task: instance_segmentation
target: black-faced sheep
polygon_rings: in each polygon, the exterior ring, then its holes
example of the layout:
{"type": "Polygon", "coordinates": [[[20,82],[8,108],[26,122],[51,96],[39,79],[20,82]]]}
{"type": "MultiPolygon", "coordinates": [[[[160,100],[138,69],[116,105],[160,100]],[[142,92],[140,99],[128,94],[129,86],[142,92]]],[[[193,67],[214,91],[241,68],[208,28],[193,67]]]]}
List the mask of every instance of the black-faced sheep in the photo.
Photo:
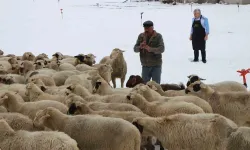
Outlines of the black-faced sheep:
{"type": "Polygon", "coordinates": [[[49,131],[45,131],[31,132],[23,130],[14,131],[8,124],[4,119],[0,119],[0,148],[3,150],[46,150],[80,150],[78,149],[76,141],[71,138],[66,134],[62,132],[49,131]]]}
{"type": "MultiPolygon", "coordinates": [[[[206,84],[215,90],[219,92],[225,92],[236,91],[234,92],[241,91],[247,91],[247,89],[244,85],[239,83],[235,81],[221,81],[223,82],[219,82],[214,84],[206,84]]],[[[190,84],[195,82],[196,81],[200,81],[207,80],[202,78],[197,75],[190,75],[188,76],[189,80],[187,83],[187,86],[191,85],[190,84]]]]}
{"type": "Polygon", "coordinates": [[[111,52],[110,56],[104,57],[100,62],[100,64],[110,64],[112,67],[113,71],[111,75],[113,86],[115,89],[116,87],[116,78],[120,78],[121,80],[121,85],[122,89],[124,87],[124,83],[127,72],[127,64],[124,58],[123,53],[124,51],[117,48],[116,48],[111,52]]]}
{"type": "Polygon", "coordinates": [[[219,92],[213,89],[209,86],[200,81],[195,81],[195,82],[189,85],[186,89],[186,93],[189,94],[195,95],[208,101],[212,107],[214,113],[217,113],[222,115],[232,120],[237,124],[240,126],[250,126],[250,109],[248,109],[250,104],[250,93],[248,92],[219,92]]]}
{"type": "Polygon", "coordinates": [[[228,136],[237,128],[237,125],[232,121],[220,115],[216,114],[184,114],[180,113],[174,115],[155,118],[151,117],[137,118],[132,122],[141,132],[141,133],[145,132],[149,134],[158,138],[161,142],[164,148],[172,150],[179,150],[183,149],[192,150],[226,150],[228,136]]]}
{"type": "Polygon", "coordinates": [[[139,131],[129,122],[122,119],[116,118],[103,117],[98,115],[78,115],[74,116],[66,115],[62,113],[58,110],[54,108],[49,107],[39,112],[34,120],[34,125],[40,125],[42,124],[51,129],[61,131],[67,134],[72,138],[76,140],[78,144],[80,149],[85,149],[92,150],[101,149],[106,150],[110,149],[119,150],[140,150],[141,137],[139,131]]]}

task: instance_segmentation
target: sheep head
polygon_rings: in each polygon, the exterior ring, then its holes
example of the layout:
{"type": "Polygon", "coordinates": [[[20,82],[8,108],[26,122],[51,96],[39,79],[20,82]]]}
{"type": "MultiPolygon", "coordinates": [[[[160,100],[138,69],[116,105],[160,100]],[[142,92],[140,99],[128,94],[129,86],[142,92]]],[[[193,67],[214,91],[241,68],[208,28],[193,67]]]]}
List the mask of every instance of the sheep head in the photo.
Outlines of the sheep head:
{"type": "Polygon", "coordinates": [[[90,54],[85,55],[85,61],[84,61],[87,65],[91,66],[97,62],[95,60],[96,56],[95,55],[90,53],[90,54]]]}
{"type": "Polygon", "coordinates": [[[4,118],[1,117],[0,120],[0,133],[4,133],[8,135],[14,135],[15,133],[15,132],[9,125],[4,118]]]}
{"type": "Polygon", "coordinates": [[[85,59],[85,55],[84,54],[81,54],[74,56],[77,60],[78,61],[80,62],[76,64],[78,64],[83,63],[85,59]]]}
{"type": "Polygon", "coordinates": [[[159,84],[154,81],[149,81],[149,83],[148,81],[146,85],[150,88],[155,91],[158,91],[158,88],[161,88],[159,84]]]}
{"type": "Polygon", "coordinates": [[[76,86],[75,84],[72,84],[65,89],[67,89],[72,92],[73,91],[75,90],[76,86]]]}
{"type": "Polygon", "coordinates": [[[48,55],[44,53],[41,53],[43,54],[38,54],[40,55],[36,56],[35,61],[40,60],[45,60],[47,58],[48,60],[48,55]]]}
{"type": "Polygon", "coordinates": [[[126,84],[126,87],[131,88],[135,87],[137,84],[144,83],[143,79],[138,75],[131,75],[128,80],[126,84]]]}
{"type": "Polygon", "coordinates": [[[88,106],[80,102],[73,102],[70,106],[68,110],[67,114],[72,115],[86,114],[86,110],[89,110],[88,106]]]}
{"type": "Polygon", "coordinates": [[[185,93],[188,94],[188,93],[197,94],[204,91],[206,89],[207,89],[208,86],[203,83],[204,82],[199,81],[195,81],[195,82],[190,84],[185,90],[185,93]]]}
{"type": "Polygon", "coordinates": [[[51,56],[54,57],[58,60],[62,60],[63,58],[63,54],[59,52],[57,52],[51,56]]]}
{"type": "Polygon", "coordinates": [[[97,80],[93,89],[93,93],[96,93],[100,86],[101,86],[102,82],[102,81],[99,80],[101,79],[97,80]]]}
{"type": "Polygon", "coordinates": [[[189,84],[196,82],[194,81],[198,81],[207,80],[202,78],[201,78],[197,75],[193,74],[188,76],[189,79],[186,85],[187,86],[191,85],[189,84]]]}
{"type": "Polygon", "coordinates": [[[45,61],[43,60],[37,60],[34,64],[36,70],[39,69],[45,68],[45,61]]]}
{"type": "Polygon", "coordinates": [[[120,48],[116,48],[114,49],[113,49],[110,55],[110,58],[113,59],[117,58],[118,57],[123,56],[123,52],[125,52],[125,51],[118,49],[120,48]]]}
{"type": "Polygon", "coordinates": [[[36,113],[36,115],[33,121],[33,125],[36,127],[40,127],[44,125],[46,126],[46,120],[50,118],[50,116],[49,111],[51,107],[49,107],[43,110],[38,110],[36,113]]]}
{"type": "Polygon", "coordinates": [[[8,61],[11,65],[18,64],[17,59],[14,57],[10,57],[8,60],[8,61]]]}
{"type": "Polygon", "coordinates": [[[34,61],[35,59],[35,57],[33,53],[29,52],[25,52],[23,55],[22,60],[34,61]]]}

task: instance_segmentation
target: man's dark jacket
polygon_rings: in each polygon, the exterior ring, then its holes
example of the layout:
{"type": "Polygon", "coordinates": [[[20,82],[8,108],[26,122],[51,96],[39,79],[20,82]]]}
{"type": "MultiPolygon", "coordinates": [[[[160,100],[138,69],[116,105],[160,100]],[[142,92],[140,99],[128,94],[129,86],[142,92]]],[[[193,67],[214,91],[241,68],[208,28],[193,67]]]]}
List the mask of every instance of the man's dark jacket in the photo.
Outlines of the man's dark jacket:
{"type": "Polygon", "coordinates": [[[165,48],[163,39],[161,34],[154,31],[154,33],[149,40],[145,33],[141,33],[138,37],[137,41],[134,47],[134,51],[137,53],[140,52],[140,58],[142,66],[146,66],[150,67],[155,66],[161,66],[162,64],[162,53],[164,52],[165,48]],[[149,51],[148,53],[148,51],[144,49],[140,49],[140,45],[144,40],[150,48],[149,51]]]}

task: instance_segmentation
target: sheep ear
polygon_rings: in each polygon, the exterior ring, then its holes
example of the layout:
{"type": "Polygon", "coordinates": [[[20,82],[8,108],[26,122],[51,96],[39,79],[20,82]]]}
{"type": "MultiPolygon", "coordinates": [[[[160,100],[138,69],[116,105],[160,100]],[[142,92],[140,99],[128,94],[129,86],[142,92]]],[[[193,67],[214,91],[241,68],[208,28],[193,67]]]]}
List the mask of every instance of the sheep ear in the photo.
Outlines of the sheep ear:
{"type": "Polygon", "coordinates": [[[44,93],[46,90],[47,89],[43,86],[41,86],[40,88],[44,93]]]}
{"type": "Polygon", "coordinates": [[[125,52],[125,50],[121,50],[121,52],[125,52]]]}
{"type": "Polygon", "coordinates": [[[132,123],[139,131],[141,134],[143,131],[143,126],[138,123],[137,121],[133,121],[132,123]]]}
{"type": "Polygon", "coordinates": [[[200,80],[205,80],[207,79],[200,78],[200,80]]]}
{"type": "Polygon", "coordinates": [[[186,77],[190,79],[191,75],[188,76],[186,77]]]}

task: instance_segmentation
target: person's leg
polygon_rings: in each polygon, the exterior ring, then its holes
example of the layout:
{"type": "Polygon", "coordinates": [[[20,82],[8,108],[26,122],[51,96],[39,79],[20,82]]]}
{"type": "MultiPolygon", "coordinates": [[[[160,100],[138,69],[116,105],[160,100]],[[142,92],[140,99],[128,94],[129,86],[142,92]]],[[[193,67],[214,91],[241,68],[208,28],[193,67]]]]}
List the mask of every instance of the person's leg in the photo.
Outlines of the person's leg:
{"type": "Polygon", "coordinates": [[[150,81],[151,77],[150,75],[151,73],[151,67],[143,66],[142,67],[142,78],[145,84],[146,83],[149,81],[150,81]]]}
{"type": "Polygon", "coordinates": [[[196,61],[194,62],[199,61],[199,50],[197,46],[198,44],[196,40],[192,40],[192,46],[194,53],[194,60],[192,61],[196,61]]]}
{"type": "Polygon", "coordinates": [[[205,51],[206,47],[206,41],[204,41],[201,51],[202,58],[202,62],[205,63],[206,63],[206,49],[205,51]]]}
{"type": "Polygon", "coordinates": [[[199,50],[194,50],[194,60],[192,61],[199,61],[199,50]]]}
{"type": "Polygon", "coordinates": [[[152,80],[159,84],[160,84],[161,80],[162,67],[160,66],[155,66],[154,68],[153,66],[152,75],[152,80]]]}

